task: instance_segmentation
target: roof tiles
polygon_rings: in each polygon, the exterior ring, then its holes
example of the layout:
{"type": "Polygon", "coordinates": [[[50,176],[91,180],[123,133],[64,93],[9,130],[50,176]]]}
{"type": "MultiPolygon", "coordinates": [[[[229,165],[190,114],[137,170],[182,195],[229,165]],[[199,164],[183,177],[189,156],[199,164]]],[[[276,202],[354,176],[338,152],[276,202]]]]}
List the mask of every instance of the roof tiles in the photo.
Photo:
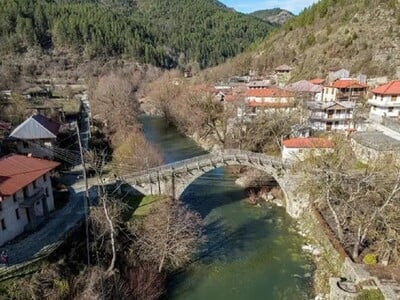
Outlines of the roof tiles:
{"type": "Polygon", "coordinates": [[[371,91],[376,94],[391,95],[400,95],[400,80],[395,80],[380,86],[379,86],[371,91]]]}
{"type": "Polygon", "coordinates": [[[47,160],[13,154],[9,156],[0,159],[0,196],[9,196],[14,194],[29,184],[55,168],[59,165],[59,163],[47,160]]]}
{"type": "Polygon", "coordinates": [[[323,138],[293,138],[295,139],[290,139],[283,141],[283,145],[287,148],[333,148],[333,143],[331,140],[323,138]]]}

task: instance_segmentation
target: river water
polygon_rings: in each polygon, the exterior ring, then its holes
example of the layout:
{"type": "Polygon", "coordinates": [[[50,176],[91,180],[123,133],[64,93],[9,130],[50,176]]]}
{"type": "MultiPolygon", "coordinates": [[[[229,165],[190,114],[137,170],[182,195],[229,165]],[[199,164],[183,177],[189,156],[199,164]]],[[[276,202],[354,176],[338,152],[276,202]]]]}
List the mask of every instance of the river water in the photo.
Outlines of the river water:
{"type": "MultiPolygon", "coordinates": [[[[232,300],[285,299],[312,299],[312,286],[313,266],[310,257],[302,252],[301,247],[303,240],[296,232],[295,223],[286,213],[284,209],[272,206],[254,207],[245,202],[245,190],[235,185],[235,177],[225,173],[224,169],[220,168],[205,174],[188,187],[182,197],[184,202],[194,210],[200,213],[204,219],[207,242],[202,246],[200,258],[188,266],[184,272],[174,275],[169,284],[166,299],[181,300],[208,300],[227,299],[232,300]]],[[[149,141],[157,145],[163,154],[165,162],[172,162],[206,153],[190,139],[182,135],[173,127],[168,126],[164,119],[144,116],[142,120],[144,132],[149,141]]]]}

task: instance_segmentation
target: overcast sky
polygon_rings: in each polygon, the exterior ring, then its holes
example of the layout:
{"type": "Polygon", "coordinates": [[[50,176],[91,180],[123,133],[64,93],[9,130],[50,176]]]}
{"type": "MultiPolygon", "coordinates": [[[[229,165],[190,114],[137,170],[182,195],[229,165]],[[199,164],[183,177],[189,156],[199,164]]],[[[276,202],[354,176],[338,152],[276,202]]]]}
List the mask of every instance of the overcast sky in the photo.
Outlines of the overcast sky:
{"type": "Polygon", "coordinates": [[[318,0],[219,0],[223,3],[229,7],[231,7],[241,12],[247,13],[259,10],[271,8],[275,8],[277,7],[285,9],[297,14],[304,8],[309,6],[318,0]]]}

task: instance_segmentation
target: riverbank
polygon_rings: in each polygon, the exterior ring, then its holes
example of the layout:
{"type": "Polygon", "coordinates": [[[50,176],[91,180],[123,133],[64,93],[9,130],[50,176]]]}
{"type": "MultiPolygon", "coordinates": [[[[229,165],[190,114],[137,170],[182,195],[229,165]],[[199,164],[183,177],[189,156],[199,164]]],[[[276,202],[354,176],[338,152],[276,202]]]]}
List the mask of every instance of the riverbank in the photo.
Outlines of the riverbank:
{"type": "MultiPolygon", "coordinates": [[[[200,249],[200,257],[181,273],[171,279],[167,295],[167,299],[213,299],[217,298],[252,299],[280,299],[298,294],[298,299],[311,299],[313,294],[312,284],[313,264],[310,258],[301,248],[305,241],[297,232],[294,220],[287,215],[284,209],[271,205],[256,208],[246,202],[247,195],[245,189],[235,184],[238,174],[233,174],[224,168],[220,168],[205,174],[192,183],[182,195],[182,201],[193,210],[201,214],[205,223],[204,229],[208,239],[206,245],[200,249]]],[[[203,150],[192,140],[180,133],[161,119],[143,116],[143,131],[149,141],[162,149],[163,159],[167,163],[203,154],[203,150]]]]}

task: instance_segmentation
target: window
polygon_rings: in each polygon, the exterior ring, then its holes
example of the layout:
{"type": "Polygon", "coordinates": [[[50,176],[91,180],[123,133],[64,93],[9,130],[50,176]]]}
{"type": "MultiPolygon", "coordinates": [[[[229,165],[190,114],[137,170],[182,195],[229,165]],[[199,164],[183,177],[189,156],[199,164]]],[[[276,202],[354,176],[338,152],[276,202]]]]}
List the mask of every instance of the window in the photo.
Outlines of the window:
{"type": "Polygon", "coordinates": [[[18,207],[15,211],[17,220],[21,219],[20,218],[19,210],[18,207]]]}
{"type": "Polygon", "coordinates": [[[16,192],[13,196],[13,202],[17,202],[17,195],[16,192]]]}
{"type": "Polygon", "coordinates": [[[43,175],[43,180],[45,183],[47,179],[46,175],[47,174],[43,175]]]}
{"type": "Polygon", "coordinates": [[[28,197],[28,187],[27,186],[23,188],[23,193],[24,197],[28,197]]]}
{"type": "Polygon", "coordinates": [[[0,211],[2,211],[2,202],[0,202],[0,211]]]}
{"type": "Polygon", "coordinates": [[[27,142],[23,142],[23,147],[24,149],[28,149],[29,148],[29,144],[27,142]]]}
{"type": "Polygon", "coordinates": [[[1,221],[1,226],[2,230],[6,230],[7,229],[6,226],[4,218],[2,219],[1,219],[0,223],[1,221]]]}
{"type": "Polygon", "coordinates": [[[49,195],[49,192],[47,187],[45,190],[46,197],[50,196],[49,195]]]}
{"type": "Polygon", "coordinates": [[[37,184],[37,180],[36,180],[32,182],[34,190],[35,188],[36,190],[37,184]]]}
{"type": "Polygon", "coordinates": [[[397,100],[397,95],[392,95],[391,100],[392,102],[396,102],[397,100]]]}
{"type": "Polygon", "coordinates": [[[393,107],[389,107],[388,110],[388,112],[393,112],[394,107],[393,109],[393,107]]]}

